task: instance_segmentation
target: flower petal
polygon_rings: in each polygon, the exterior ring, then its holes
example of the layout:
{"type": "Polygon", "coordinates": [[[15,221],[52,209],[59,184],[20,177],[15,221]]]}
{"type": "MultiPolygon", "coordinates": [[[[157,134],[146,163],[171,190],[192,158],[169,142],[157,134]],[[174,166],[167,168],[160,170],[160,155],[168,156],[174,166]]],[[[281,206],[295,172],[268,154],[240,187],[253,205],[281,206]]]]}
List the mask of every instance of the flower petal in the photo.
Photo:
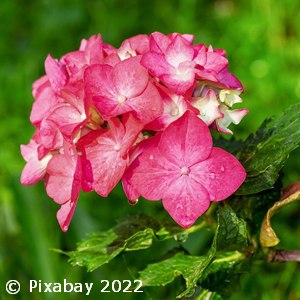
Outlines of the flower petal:
{"type": "Polygon", "coordinates": [[[174,181],[169,187],[167,192],[162,201],[164,207],[175,221],[184,228],[190,227],[197,219],[200,216],[207,210],[210,204],[209,194],[205,188],[199,183],[193,180],[187,176],[181,176],[178,180],[174,181]]]}
{"type": "Polygon", "coordinates": [[[67,83],[68,79],[68,74],[64,65],[51,57],[52,56],[48,55],[45,61],[45,70],[50,83],[52,87],[55,92],[59,93],[61,88],[67,83]]]}
{"type": "Polygon", "coordinates": [[[152,121],[161,115],[163,111],[163,103],[159,93],[154,85],[150,82],[149,83],[147,87],[143,93],[137,97],[128,100],[128,105],[130,105],[136,113],[137,117],[143,122],[146,124],[152,121]]]}
{"type": "Polygon", "coordinates": [[[56,216],[60,226],[63,232],[65,232],[67,231],[72,218],[77,204],[77,200],[75,201],[71,201],[71,200],[61,205],[61,207],[57,213],[56,216]]]}
{"type": "Polygon", "coordinates": [[[158,150],[157,147],[158,138],[154,137],[154,138],[149,139],[142,142],[140,147],[144,148],[142,154],[136,158],[126,173],[126,179],[131,186],[142,196],[150,200],[158,200],[162,199],[166,191],[172,182],[177,179],[181,175],[177,167],[164,158],[158,150]],[[143,146],[144,142],[146,145],[143,146]]]}
{"type": "Polygon", "coordinates": [[[137,96],[141,94],[145,89],[148,83],[148,73],[146,69],[140,64],[140,57],[132,57],[125,60],[115,65],[112,72],[112,82],[118,91],[118,96],[124,96],[128,98],[132,98],[137,96]]]}
{"type": "Polygon", "coordinates": [[[64,154],[58,154],[53,157],[48,164],[47,168],[47,172],[49,176],[46,185],[46,190],[48,195],[56,202],[60,204],[66,203],[70,200],[74,201],[77,200],[80,191],[82,174],[81,161],[77,154],[74,148],[69,148],[65,147],[64,154]]]}
{"type": "Polygon", "coordinates": [[[163,133],[160,141],[158,147],[161,153],[171,162],[179,166],[190,166],[198,162],[206,159],[210,154],[212,146],[212,138],[209,130],[206,124],[193,113],[187,110],[182,116],[167,127],[163,133]]]}
{"type": "Polygon", "coordinates": [[[202,184],[206,188],[209,193],[211,201],[218,201],[223,200],[227,198],[237,190],[246,178],[246,172],[241,164],[234,156],[222,149],[214,147],[208,159],[192,166],[189,176],[196,181],[202,184]]]}

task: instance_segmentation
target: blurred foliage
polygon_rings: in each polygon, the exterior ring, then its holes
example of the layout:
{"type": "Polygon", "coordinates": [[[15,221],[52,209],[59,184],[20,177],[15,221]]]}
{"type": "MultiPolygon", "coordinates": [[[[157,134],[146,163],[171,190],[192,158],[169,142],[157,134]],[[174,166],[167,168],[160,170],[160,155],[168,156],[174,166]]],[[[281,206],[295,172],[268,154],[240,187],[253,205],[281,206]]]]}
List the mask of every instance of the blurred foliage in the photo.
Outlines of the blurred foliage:
{"type": "MultiPolygon", "coordinates": [[[[146,213],[156,217],[168,218],[160,203],[141,201],[134,207],[128,205],[120,186],[106,200],[93,193],[82,195],[68,233],[62,234],[54,216],[58,206],[47,197],[42,182],[34,187],[22,187],[18,181],[24,163],[19,152],[19,144],[28,142],[34,130],[28,121],[32,102],[31,83],[44,73],[43,63],[48,52],[58,58],[65,53],[78,48],[81,39],[100,32],[105,42],[118,46],[123,39],[139,33],[149,33],[153,31],[169,32],[194,33],[197,41],[226,49],[230,64],[229,68],[243,83],[245,89],[243,106],[251,110],[239,126],[232,128],[238,138],[242,138],[255,131],[265,118],[278,115],[291,104],[300,102],[300,2],[296,0],[273,1],[269,0],[188,0],[160,1],[126,0],[0,0],[0,7],[0,150],[0,226],[0,289],[1,299],[28,299],[27,288],[29,279],[58,282],[66,278],[71,282],[98,282],[102,279],[132,279],[136,275],[136,270],[146,267],[144,258],[148,261],[164,253],[178,242],[169,240],[144,251],[144,257],[129,252],[119,256],[115,260],[92,273],[69,265],[64,257],[52,252],[49,248],[59,248],[67,251],[74,248],[75,243],[88,232],[107,230],[115,224],[115,220],[127,214],[146,213]],[[18,279],[23,285],[23,292],[13,298],[4,293],[4,285],[8,279],[18,279]]],[[[241,287],[231,299],[298,299],[300,294],[300,266],[294,263],[270,264],[261,261],[240,278],[241,287]]],[[[299,206],[295,203],[279,212],[273,225],[282,240],[283,247],[287,249],[300,249],[300,237],[299,206]]],[[[192,255],[201,255],[211,242],[211,232],[203,230],[200,235],[191,235],[184,245],[192,255]]],[[[292,153],[284,169],[284,183],[290,183],[300,179],[299,149],[292,153]]],[[[171,289],[184,283],[179,280],[163,288],[149,288],[149,292],[141,297],[158,299],[175,299],[176,293],[171,289]]],[[[140,294],[101,294],[96,289],[89,298],[116,299],[139,299],[140,294]]],[[[45,294],[31,293],[30,299],[77,299],[82,297],[75,294],[45,294]]]]}

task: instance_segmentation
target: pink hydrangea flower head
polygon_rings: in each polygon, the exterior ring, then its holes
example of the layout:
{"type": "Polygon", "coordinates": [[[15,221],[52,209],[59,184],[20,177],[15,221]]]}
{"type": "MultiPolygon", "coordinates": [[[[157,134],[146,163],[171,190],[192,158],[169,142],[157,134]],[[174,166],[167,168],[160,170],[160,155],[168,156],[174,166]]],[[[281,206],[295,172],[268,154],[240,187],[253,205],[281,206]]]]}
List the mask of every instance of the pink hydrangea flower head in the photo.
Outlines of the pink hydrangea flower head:
{"type": "Polygon", "coordinates": [[[192,112],[187,111],[181,118],[170,124],[162,134],[159,141],[146,146],[142,153],[131,166],[127,180],[140,195],[150,200],[162,200],[164,207],[178,224],[185,228],[190,227],[196,220],[200,216],[208,209],[211,201],[220,201],[225,199],[235,192],[245,179],[246,175],[244,168],[234,156],[219,148],[212,147],[212,139],[207,125],[192,112]]]}
{"type": "Polygon", "coordinates": [[[48,55],[45,61],[45,75],[33,83],[32,90],[34,101],[29,119],[36,130],[29,144],[21,146],[21,151],[26,163],[21,175],[21,184],[29,185],[44,179],[48,195],[61,206],[56,216],[62,231],[67,230],[73,216],[81,189],[85,192],[94,191],[104,197],[108,196],[122,178],[123,189],[130,201],[142,196],[150,200],[162,200],[163,205],[176,222],[185,228],[191,226],[199,216],[207,210],[211,201],[222,201],[236,191],[245,178],[245,171],[236,158],[221,149],[213,147],[209,129],[216,129],[222,133],[233,133],[228,127],[231,123],[238,124],[249,110],[232,108],[234,104],[242,102],[240,95],[243,89],[238,79],[228,71],[228,63],[224,50],[193,44],[194,35],[174,33],[166,35],[158,32],[147,35],[142,34],[126,39],[119,48],[104,43],[100,34],[82,40],[79,50],[67,53],[58,60],[48,55]]]}

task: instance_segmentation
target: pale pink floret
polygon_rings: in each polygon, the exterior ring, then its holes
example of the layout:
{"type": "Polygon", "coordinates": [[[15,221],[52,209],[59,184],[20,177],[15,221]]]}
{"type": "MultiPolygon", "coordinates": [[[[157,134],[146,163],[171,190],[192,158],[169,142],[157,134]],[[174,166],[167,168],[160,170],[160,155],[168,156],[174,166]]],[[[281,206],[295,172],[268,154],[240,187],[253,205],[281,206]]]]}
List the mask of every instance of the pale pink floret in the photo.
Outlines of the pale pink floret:
{"type": "Polygon", "coordinates": [[[249,112],[248,109],[239,109],[231,110],[225,105],[220,104],[222,105],[219,106],[221,113],[222,111],[223,116],[222,118],[218,118],[215,120],[215,124],[218,131],[222,133],[229,134],[233,134],[233,132],[227,127],[232,123],[236,125],[240,123],[240,122],[243,118],[249,112]]]}
{"type": "Polygon", "coordinates": [[[218,201],[223,200],[228,197],[237,190],[244,180],[246,176],[245,170],[235,157],[221,149],[217,148],[212,148],[212,139],[207,125],[192,112],[188,111],[181,118],[170,124],[162,134],[158,145],[148,146],[132,165],[127,180],[140,195],[150,200],[157,200],[161,199],[165,208],[176,222],[184,228],[190,227],[196,220],[201,215],[207,210],[211,201],[218,201]]]}
{"type": "Polygon", "coordinates": [[[50,154],[45,155],[42,159],[38,159],[38,149],[39,145],[33,138],[28,145],[21,145],[21,151],[22,155],[26,162],[26,164],[22,172],[21,177],[21,183],[24,185],[32,185],[41,180],[44,179],[46,172],[46,168],[50,159],[51,159],[52,155],[50,154]]]}
{"type": "Polygon", "coordinates": [[[132,111],[142,122],[147,123],[153,120],[161,114],[162,110],[162,102],[159,94],[153,83],[149,81],[147,70],[140,65],[140,57],[132,57],[117,64],[113,67],[108,65],[94,65],[86,69],[84,77],[86,97],[91,100],[104,118],[108,119],[124,113],[132,111]]]}
{"type": "Polygon", "coordinates": [[[48,164],[47,171],[48,177],[46,183],[46,190],[48,195],[56,202],[62,205],[61,209],[57,212],[57,218],[62,230],[67,231],[75,209],[81,187],[82,175],[82,170],[81,159],[78,155],[75,147],[67,143],[65,143],[61,153],[54,156],[52,158],[48,164]]]}
{"type": "Polygon", "coordinates": [[[209,89],[203,97],[196,97],[191,99],[191,104],[196,108],[199,110],[199,116],[208,126],[212,124],[217,118],[222,118],[224,114],[220,111],[219,107],[220,103],[217,99],[215,92],[209,89]]]}

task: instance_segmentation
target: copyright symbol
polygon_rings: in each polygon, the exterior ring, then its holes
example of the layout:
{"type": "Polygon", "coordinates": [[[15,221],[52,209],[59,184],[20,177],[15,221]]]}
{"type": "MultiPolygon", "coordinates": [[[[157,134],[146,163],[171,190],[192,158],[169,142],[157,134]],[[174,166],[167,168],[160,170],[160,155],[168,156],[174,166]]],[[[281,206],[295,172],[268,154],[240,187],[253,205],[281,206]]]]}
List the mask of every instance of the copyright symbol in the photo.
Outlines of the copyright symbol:
{"type": "Polygon", "coordinates": [[[7,293],[11,294],[15,295],[13,294],[18,294],[20,290],[20,283],[16,280],[11,280],[6,283],[6,289],[7,293]]]}

